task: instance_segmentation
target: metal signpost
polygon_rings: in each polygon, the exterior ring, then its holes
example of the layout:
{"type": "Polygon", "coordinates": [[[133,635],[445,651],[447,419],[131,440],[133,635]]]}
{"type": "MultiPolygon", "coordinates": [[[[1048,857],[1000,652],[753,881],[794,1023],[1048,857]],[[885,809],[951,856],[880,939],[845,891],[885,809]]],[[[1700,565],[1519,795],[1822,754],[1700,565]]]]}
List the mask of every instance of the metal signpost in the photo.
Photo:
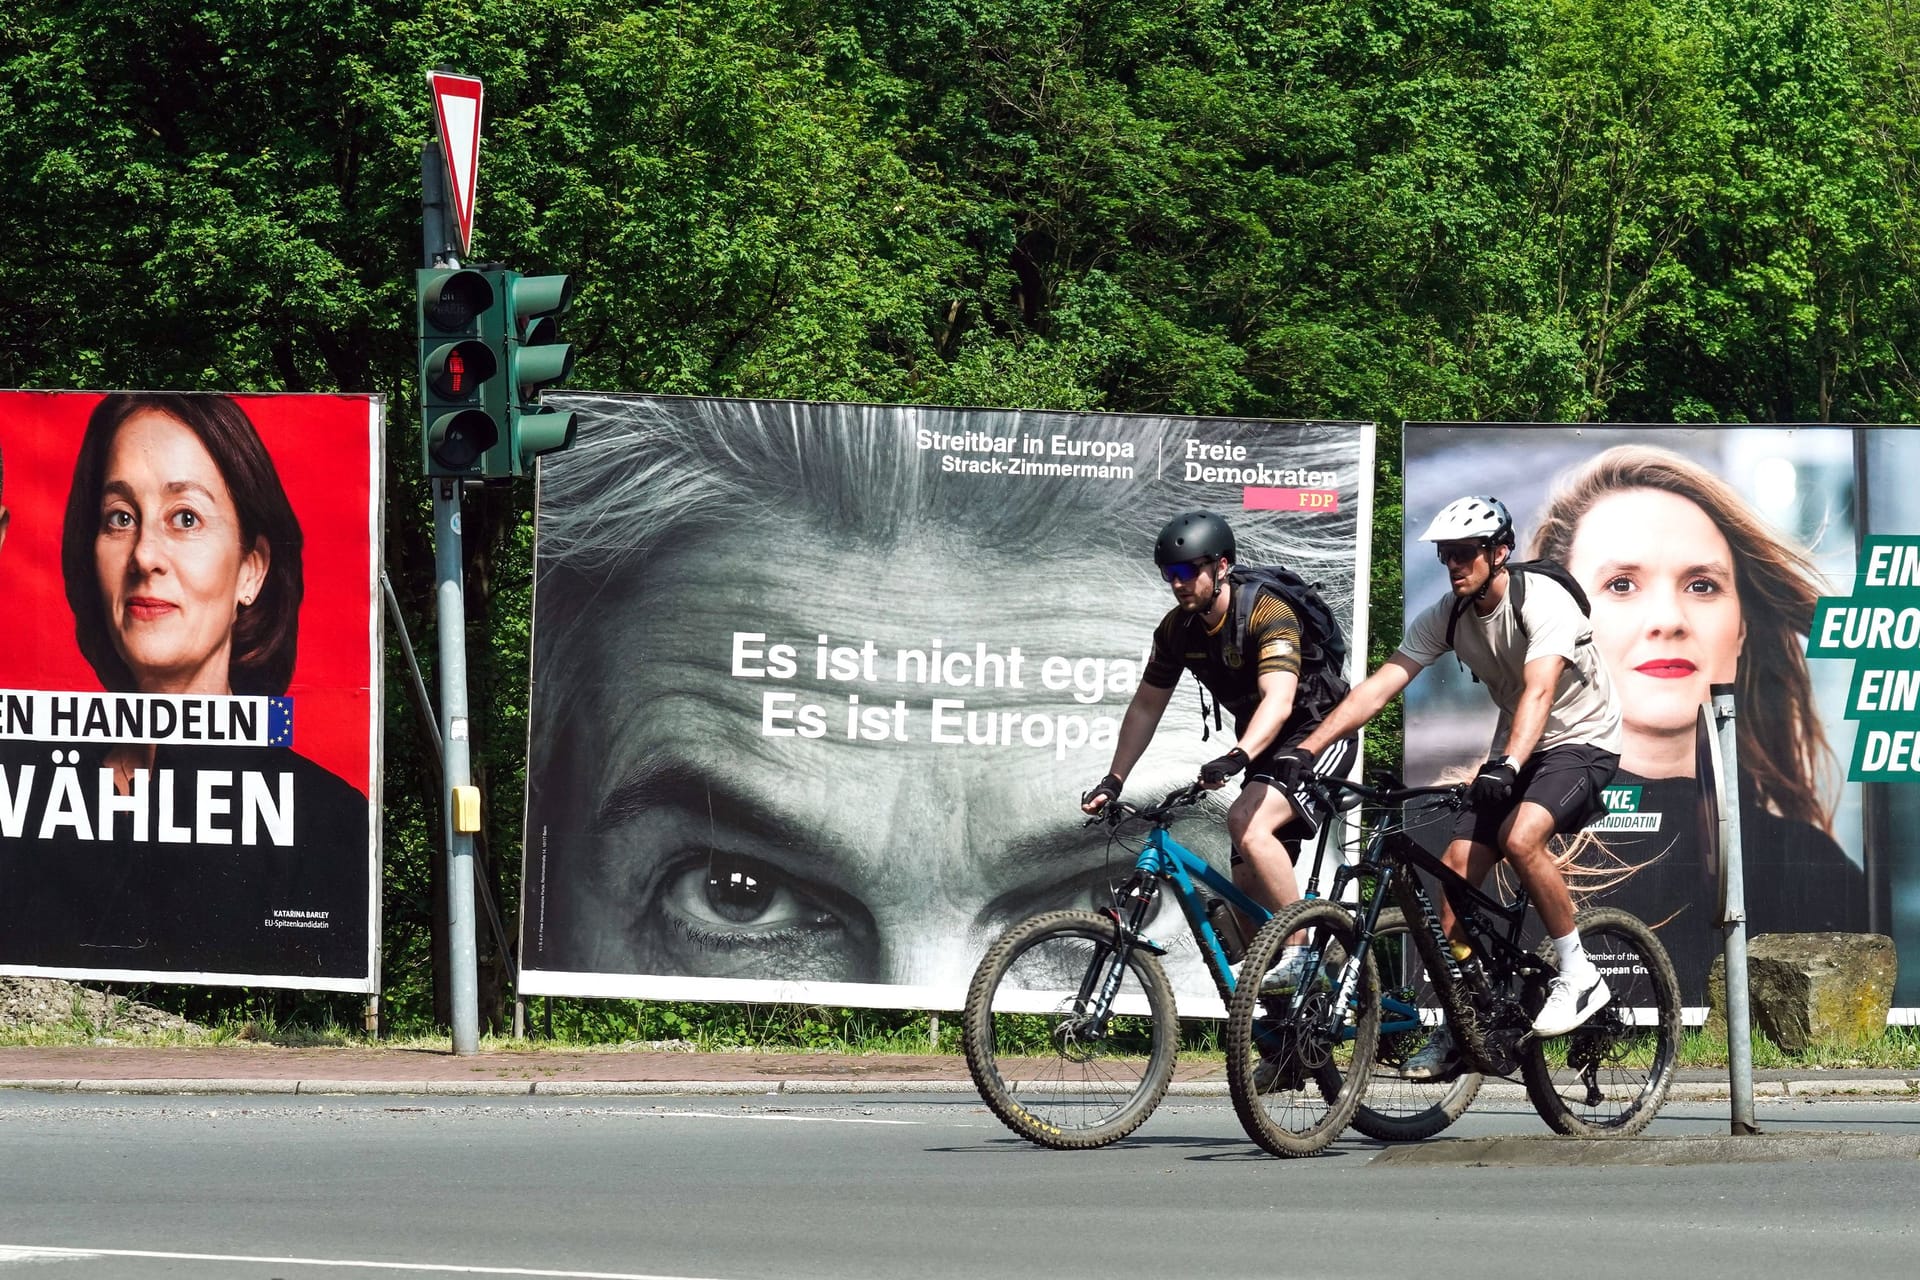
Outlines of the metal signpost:
{"type": "Polygon", "coordinates": [[[473,836],[482,829],[480,794],[471,783],[464,621],[461,490],[467,482],[507,483],[532,474],[538,455],[571,447],[576,429],[572,412],[547,412],[539,401],[542,389],[569,376],[573,362],[572,347],[558,339],[558,319],[573,302],[573,281],[566,275],[527,276],[498,264],[462,265],[471,245],[484,91],[477,79],[436,70],[427,74],[439,137],[422,148],[423,243],[421,268],[416,272],[416,312],[422,419],[422,464],[432,486],[436,536],[436,595],[441,691],[440,731],[443,761],[453,1045],[456,1055],[479,1051],[473,836]]]}
{"type": "MultiPolygon", "coordinates": [[[[471,784],[464,620],[461,478],[436,474],[431,480],[435,527],[436,595],[444,790],[443,825],[447,851],[450,988],[453,1052],[464,1056],[478,1053],[478,995],[474,897],[473,833],[479,829],[478,792],[471,784]]],[[[428,80],[441,141],[423,147],[423,270],[457,269],[471,242],[483,92],[480,80],[430,71],[428,80]]],[[[452,352],[455,385],[448,392],[465,393],[463,352],[452,352]]],[[[423,359],[431,363],[434,353],[425,351],[431,317],[422,317],[423,359]]],[[[423,412],[431,414],[427,381],[423,378],[423,412]]],[[[434,422],[425,425],[430,444],[434,422]]]]}
{"type": "Polygon", "coordinates": [[[1747,943],[1739,804],[1739,783],[1734,685],[1717,683],[1711,690],[1711,703],[1701,705],[1695,773],[1704,803],[1712,815],[1703,811],[1702,836],[1716,852],[1719,885],[1718,922],[1725,928],[1724,953],[1732,1134],[1749,1135],[1760,1133],[1754,1118],[1750,1000],[1747,969],[1747,943]]]}

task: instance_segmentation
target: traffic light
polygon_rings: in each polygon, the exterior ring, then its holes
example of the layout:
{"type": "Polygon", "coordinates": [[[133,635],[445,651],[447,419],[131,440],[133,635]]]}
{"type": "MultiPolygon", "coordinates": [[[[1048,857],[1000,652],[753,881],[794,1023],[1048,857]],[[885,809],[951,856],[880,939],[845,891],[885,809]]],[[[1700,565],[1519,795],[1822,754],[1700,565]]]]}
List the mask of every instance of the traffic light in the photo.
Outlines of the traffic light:
{"type": "Polygon", "coordinates": [[[572,347],[558,339],[558,319],[571,305],[575,288],[567,275],[528,276],[506,273],[504,362],[507,376],[500,380],[504,403],[505,436],[487,455],[483,466],[489,479],[530,475],[537,456],[571,446],[575,433],[574,413],[545,410],[540,402],[541,390],[568,377],[573,365],[572,347]]]}
{"type": "Polygon", "coordinates": [[[487,392],[501,381],[504,321],[504,271],[436,268],[416,271],[416,287],[425,474],[435,477],[479,478],[487,455],[503,438],[504,415],[489,411],[487,392]]]}

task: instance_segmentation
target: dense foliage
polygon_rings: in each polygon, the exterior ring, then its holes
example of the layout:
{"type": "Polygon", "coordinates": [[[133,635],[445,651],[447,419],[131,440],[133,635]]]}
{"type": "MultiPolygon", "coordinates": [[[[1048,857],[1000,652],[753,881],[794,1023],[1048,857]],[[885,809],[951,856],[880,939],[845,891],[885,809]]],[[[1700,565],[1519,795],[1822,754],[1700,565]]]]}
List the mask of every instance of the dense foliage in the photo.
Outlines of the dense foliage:
{"type": "MultiPolygon", "coordinates": [[[[567,331],[583,352],[572,386],[668,392],[1376,419],[1382,423],[1381,546],[1398,531],[1396,424],[1411,419],[1910,421],[1920,409],[1914,282],[1920,31],[1908,6],[1865,0],[699,0],[649,5],[629,0],[20,0],[0,29],[0,221],[12,235],[0,265],[0,386],[376,391],[391,396],[388,566],[417,640],[425,638],[432,562],[413,431],[408,273],[418,254],[418,152],[430,129],[422,71],[441,64],[484,77],[489,99],[475,256],[577,274],[586,284],[567,331]]],[[[525,498],[493,493],[470,516],[475,687],[488,690],[480,757],[493,807],[487,870],[511,935],[528,602],[525,498]]],[[[432,767],[397,659],[389,668],[387,979],[395,1013],[425,1019],[437,883],[432,767]]],[[[1398,611],[1397,569],[1382,565],[1375,617],[1398,611]]]]}

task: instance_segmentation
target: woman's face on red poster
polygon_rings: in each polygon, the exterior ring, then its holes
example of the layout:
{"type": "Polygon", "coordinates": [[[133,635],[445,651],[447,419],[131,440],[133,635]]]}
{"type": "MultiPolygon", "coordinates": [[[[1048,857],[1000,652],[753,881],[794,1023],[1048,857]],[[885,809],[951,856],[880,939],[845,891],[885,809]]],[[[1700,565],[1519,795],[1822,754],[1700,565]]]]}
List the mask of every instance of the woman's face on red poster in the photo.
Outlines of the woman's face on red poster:
{"type": "MultiPolygon", "coordinates": [[[[374,548],[378,547],[377,408],[366,396],[275,395],[238,397],[237,403],[255,425],[301,528],[303,588],[297,623],[297,658],[286,694],[295,702],[294,750],[367,791],[373,779],[377,686],[374,548]]],[[[99,393],[0,391],[0,442],[5,464],[4,504],[10,516],[0,560],[0,586],[12,620],[25,619],[0,647],[0,689],[85,691],[101,688],[100,677],[80,651],[66,594],[63,564],[64,513],[86,424],[103,399],[99,393]]],[[[255,576],[233,520],[234,495],[198,437],[163,410],[155,420],[183,454],[168,482],[196,476],[214,499],[162,507],[156,528],[143,501],[118,520],[125,529],[168,536],[179,555],[196,524],[214,541],[213,521],[230,521],[211,565],[195,565],[191,585],[185,558],[171,567],[179,597],[126,584],[126,555],[104,566],[106,510],[90,508],[83,582],[103,603],[113,645],[137,675],[195,665],[177,655],[205,654],[226,641],[236,622],[235,602],[251,593],[259,607],[262,579],[273,575],[272,549],[263,547],[255,576]],[[162,626],[128,626],[115,599],[144,594],[182,606],[173,622],[198,637],[180,639],[176,658],[148,646],[162,626]],[[204,604],[187,629],[191,604],[204,604]]],[[[144,414],[135,409],[110,443],[123,446],[144,414]]],[[[151,605],[152,623],[172,615],[163,605],[151,605]]],[[[122,466],[125,447],[102,468],[122,466]]],[[[223,681],[227,665],[215,660],[223,681]]]]}
{"type": "Polygon", "coordinates": [[[195,433],[167,414],[148,409],[130,416],[116,433],[108,455],[94,548],[99,587],[115,646],[143,692],[228,693],[232,627],[239,608],[259,594],[270,554],[264,538],[247,547],[233,496],[214,461],[195,433]]]}
{"type": "Polygon", "coordinates": [[[1698,706],[1709,697],[1711,684],[1733,682],[1746,633],[1731,549],[1721,531],[1701,508],[1689,499],[1662,490],[1636,489],[1611,493],[1593,504],[1577,524],[1568,566],[1590,595],[1595,639],[1620,691],[1629,763],[1634,755],[1635,740],[1693,733],[1698,706]]]}

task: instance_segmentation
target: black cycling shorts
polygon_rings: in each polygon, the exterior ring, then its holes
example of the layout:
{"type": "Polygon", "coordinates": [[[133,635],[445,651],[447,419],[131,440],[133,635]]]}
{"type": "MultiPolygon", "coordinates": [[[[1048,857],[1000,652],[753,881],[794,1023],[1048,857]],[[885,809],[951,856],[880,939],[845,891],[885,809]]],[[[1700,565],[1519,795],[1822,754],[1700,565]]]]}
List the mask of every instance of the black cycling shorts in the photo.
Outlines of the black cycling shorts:
{"type": "MultiPolygon", "coordinates": [[[[1326,805],[1303,790],[1296,789],[1287,793],[1296,813],[1295,819],[1283,826],[1277,834],[1284,840],[1290,841],[1308,838],[1316,834],[1327,815],[1326,805]]],[[[1327,746],[1315,757],[1314,772],[1345,777],[1349,774],[1360,750],[1357,736],[1349,736],[1327,746]]],[[[1312,731],[1315,725],[1297,730],[1252,759],[1245,771],[1243,784],[1257,782],[1278,786],[1274,776],[1275,758],[1278,752],[1296,745],[1312,731]]]]}
{"type": "Polygon", "coordinates": [[[1512,798],[1504,806],[1464,810],[1455,821],[1452,834],[1455,839],[1466,839],[1499,850],[1498,833],[1506,817],[1523,801],[1531,801],[1543,807],[1554,817],[1556,833],[1572,835],[1606,814],[1602,789],[1614,778],[1620,756],[1587,744],[1565,744],[1534,755],[1520,771],[1512,798]]]}

